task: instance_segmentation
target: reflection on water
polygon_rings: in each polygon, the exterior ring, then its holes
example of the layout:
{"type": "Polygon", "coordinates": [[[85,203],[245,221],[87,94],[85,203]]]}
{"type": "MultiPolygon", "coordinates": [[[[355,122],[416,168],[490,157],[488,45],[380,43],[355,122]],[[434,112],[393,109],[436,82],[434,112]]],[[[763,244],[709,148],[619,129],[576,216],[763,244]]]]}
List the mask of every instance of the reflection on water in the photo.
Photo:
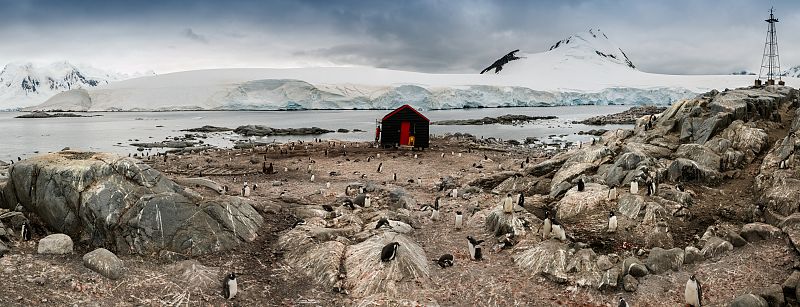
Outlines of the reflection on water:
{"type": "MultiPolygon", "coordinates": [[[[342,128],[351,130],[358,129],[366,131],[355,133],[333,133],[322,135],[324,139],[373,141],[376,121],[389,112],[385,110],[313,110],[288,112],[276,111],[228,111],[95,113],[103,116],[78,118],[16,119],[18,112],[0,112],[0,159],[7,161],[18,156],[27,157],[34,155],[36,151],[43,153],[60,150],[65,147],[98,151],[107,151],[125,154],[137,151],[128,144],[137,140],[144,142],[160,141],[168,137],[183,135],[179,130],[200,127],[204,125],[223,126],[233,128],[241,125],[256,124],[279,128],[319,127],[331,130],[342,128]]],[[[630,106],[567,106],[559,107],[446,110],[429,111],[424,113],[431,121],[455,119],[466,119],[513,114],[536,116],[554,115],[560,117],[555,120],[539,121],[520,126],[498,125],[468,126],[431,126],[431,133],[438,134],[461,132],[486,137],[523,140],[527,137],[545,138],[549,135],[567,135],[566,139],[573,141],[589,137],[576,135],[577,131],[601,128],[610,129],[625,127],[616,125],[601,127],[570,124],[570,122],[597,115],[614,113],[626,110],[630,106]]],[[[205,142],[218,146],[232,146],[232,139],[238,139],[237,135],[230,133],[213,133],[205,142]]],[[[312,139],[319,136],[265,137],[265,141],[280,141],[303,139],[312,139]]]]}

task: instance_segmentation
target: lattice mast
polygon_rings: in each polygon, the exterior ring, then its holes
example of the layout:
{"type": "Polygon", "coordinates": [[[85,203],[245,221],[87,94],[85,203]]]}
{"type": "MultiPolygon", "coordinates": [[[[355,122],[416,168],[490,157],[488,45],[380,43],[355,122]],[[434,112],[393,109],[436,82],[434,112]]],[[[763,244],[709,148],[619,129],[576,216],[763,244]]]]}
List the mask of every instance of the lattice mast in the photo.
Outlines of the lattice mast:
{"type": "Polygon", "coordinates": [[[768,28],[759,76],[759,80],[766,80],[766,84],[774,84],[776,79],[781,80],[780,60],[779,60],[777,36],[775,25],[779,20],[775,17],[773,8],[771,8],[769,19],[764,20],[768,23],[768,28]]]}

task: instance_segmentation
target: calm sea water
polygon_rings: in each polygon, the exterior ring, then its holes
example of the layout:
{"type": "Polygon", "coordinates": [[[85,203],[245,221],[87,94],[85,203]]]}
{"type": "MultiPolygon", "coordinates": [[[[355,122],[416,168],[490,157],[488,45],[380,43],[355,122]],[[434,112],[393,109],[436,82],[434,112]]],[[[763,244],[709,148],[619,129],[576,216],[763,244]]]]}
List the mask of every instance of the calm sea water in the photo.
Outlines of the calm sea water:
{"type": "MultiPolygon", "coordinates": [[[[136,148],[128,145],[136,140],[144,142],[153,142],[184,134],[180,130],[210,125],[234,128],[241,125],[258,124],[278,128],[318,127],[333,130],[344,128],[349,130],[360,129],[367,132],[351,133],[333,133],[322,135],[322,139],[330,139],[371,141],[374,137],[375,122],[389,112],[384,110],[314,110],[310,111],[210,111],[184,112],[115,112],[93,113],[97,117],[77,118],[20,119],[13,118],[24,113],[14,112],[0,112],[0,159],[6,161],[20,157],[28,157],[36,154],[57,151],[65,147],[98,151],[106,151],[124,154],[136,152],[136,148]]],[[[464,132],[479,136],[523,140],[527,137],[545,139],[550,135],[567,135],[563,139],[572,141],[588,139],[588,136],[579,136],[576,132],[599,128],[610,129],[629,127],[613,125],[601,127],[570,124],[570,122],[598,115],[622,112],[630,106],[567,106],[559,107],[442,110],[430,111],[423,113],[433,121],[452,119],[468,119],[509,114],[522,114],[532,116],[558,115],[556,120],[538,121],[520,126],[498,125],[466,126],[431,126],[431,133],[437,134],[464,132]]],[[[238,136],[232,133],[214,133],[204,142],[223,147],[230,147],[238,136]]],[[[280,142],[301,139],[311,139],[321,136],[265,137],[265,141],[276,140],[280,142]]]]}

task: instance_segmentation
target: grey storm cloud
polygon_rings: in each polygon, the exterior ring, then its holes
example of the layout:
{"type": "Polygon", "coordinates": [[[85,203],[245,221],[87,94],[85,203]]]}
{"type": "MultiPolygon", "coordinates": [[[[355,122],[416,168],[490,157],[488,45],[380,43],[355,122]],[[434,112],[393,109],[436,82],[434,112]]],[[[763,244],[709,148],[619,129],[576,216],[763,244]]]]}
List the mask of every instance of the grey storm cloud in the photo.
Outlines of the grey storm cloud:
{"type": "Polygon", "coordinates": [[[205,36],[195,33],[191,28],[187,28],[181,31],[181,35],[191,40],[192,40],[203,43],[208,43],[208,41],[205,36]]]}
{"type": "Polygon", "coordinates": [[[56,0],[0,0],[0,11],[8,12],[0,22],[0,61],[59,60],[81,61],[103,68],[165,72],[194,69],[230,67],[291,67],[333,65],[357,65],[430,72],[476,72],[507,52],[516,48],[528,53],[544,52],[555,42],[577,32],[598,27],[627,54],[639,69],[648,72],[678,74],[723,74],[735,71],[758,69],[766,28],[765,20],[769,6],[775,6],[781,22],[777,25],[783,65],[800,65],[800,42],[793,39],[793,29],[800,27],[800,1],[786,0],[761,1],[757,0],[699,1],[689,0],[564,0],[560,1],[486,0],[445,1],[441,0],[367,1],[345,0],[235,0],[223,1],[201,0],[126,1],[80,0],[67,2],[56,0]],[[206,44],[198,49],[196,42],[206,44]]]}

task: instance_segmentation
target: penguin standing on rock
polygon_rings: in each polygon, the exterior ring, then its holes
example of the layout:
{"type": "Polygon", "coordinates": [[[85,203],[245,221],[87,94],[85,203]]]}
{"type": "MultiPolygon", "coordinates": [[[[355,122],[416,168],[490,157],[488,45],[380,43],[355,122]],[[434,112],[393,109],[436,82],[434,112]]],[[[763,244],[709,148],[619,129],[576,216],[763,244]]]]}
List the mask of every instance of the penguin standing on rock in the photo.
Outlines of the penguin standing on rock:
{"type": "Polygon", "coordinates": [[[685,192],[685,188],[680,184],[676,184],[675,187],[676,190],[680,192],[685,192]]]}
{"type": "Polygon", "coordinates": [[[550,215],[549,211],[545,211],[545,218],[543,222],[542,231],[542,239],[545,240],[549,239],[552,228],[552,220],[550,219],[550,215]]]}
{"type": "Polygon", "coordinates": [[[620,298],[619,301],[618,307],[629,307],[628,303],[623,299],[625,298],[620,298]]]}
{"type": "Polygon", "coordinates": [[[236,276],[234,272],[230,272],[226,277],[224,281],[223,286],[224,297],[227,299],[233,299],[237,293],[238,291],[238,283],[236,279],[236,276]]]}
{"type": "Polygon", "coordinates": [[[462,228],[463,224],[463,215],[461,211],[456,211],[455,222],[455,229],[458,230],[462,228]]]}
{"type": "Polygon", "coordinates": [[[578,189],[579,192],[583,192],[585,188],[585,184],[582,178],[579,178],[577,185],[578,189]]]}
{"type": "Polygon", "coordinates": [[[378,229],[384,226],[391,228],[391,226],[389,221],[387,218],[383,217],[376,223],[376,225],[375,229],[378,229]]]}
{"type": "Polygon", "coordinates": [[[302,225],[306,225],[306,221],[302,219],[301,219],[297,221],[293,224],[292,228],[296,228],[298,226],[302,225]]]}
{"type": "Polygon", "coordinates": [[[685,295],[686,304],[693,307],[698,307],[702,306],[702,291],[700,283],[696,278],[695,275],[691,275],[690,279],[686,282],[685,291],[684,295],[685,295]]]}
{"type": "Polygon", "coordinates": [[[617,220],[617,218],[613,210],[609,212],[608,228],[608,232],[612,233],[616,231],[618,225],[617,220]]]}
{"type": "Polygon", "coordinates": [[[481,260],[482,258],[482,250],[480,246],[480,244],[485,241],[483,240],[477,240],[470,236],[467,236],[469,248],[470,256],[472,260],[481,260]]]}
{"type": "Polygon", "coordinates": [[[383,168],[383,166],[382,162],[380,163],[379,164],[379,165],[377,169],[377,173],[381,173],[383,168]]]}
{"type": "Polygon", "coordinates": [[[524,197],[523,193],[520,193],[518,199],[518,203],[516,204],[520,207],[523,207],[524,209],[524,197]]]}
{"type": "Polygon", "coordinates": [[[445,254],[441,256],[436,260],[433,260],[437,262],[437,263],[441,268],[452,267],[454,263],[454,256],[451,254],[445,254]]]}
{"type": "Polygon", "coordinates": [[[565,231],[563,227],[559,221],[554,217],[552,219],[552,231],[554,236],[559,240],[563,242],[567,241],[566,240],[566,236],[565,231]]]}
{"type": "Polygon", "coordinates": [[[396,258],[397,250],[400,244],[397,242],[391,242],[383,247],[381,253],[381,261],[384,262],[388,262],[396,258]]]}

